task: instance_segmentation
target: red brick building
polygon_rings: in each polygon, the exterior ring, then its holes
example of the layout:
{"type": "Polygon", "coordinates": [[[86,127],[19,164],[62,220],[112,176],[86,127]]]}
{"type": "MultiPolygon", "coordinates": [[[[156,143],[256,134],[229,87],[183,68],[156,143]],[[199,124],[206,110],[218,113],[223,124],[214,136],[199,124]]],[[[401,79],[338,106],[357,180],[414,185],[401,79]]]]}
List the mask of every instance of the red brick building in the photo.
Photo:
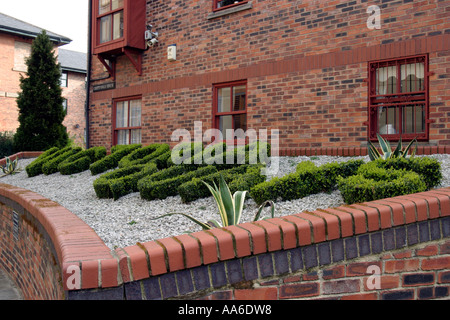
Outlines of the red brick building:
{"type": "Polygon", "coordinates": [[[417,137],[422,145],[441,146],[450,144],[450,2],[433,0],[333,1],[250,0],[246,1],[212,0],[193,1],[91,0],[91,74],[89,82],[89,144],[110,147],[115,144],[169,142],[173,131],[180,128],[194,132],[194,122],[201,121],[203,130],[214,129],[279,129],[280,149],[288,150],[315,147],[364,147],[369,139],[376,140],[377,132],[394,141],[400,138],[404,141],[417,137]]]}
{"type": "MultiPolygon", "coordinates": [[[[38,34],[42,32],[42,29],[4,14],[0,14],[0,132],[9,131],[14,131],[19,127],[16,99],[20,90],[20,75],[26,76],[27,68],[25,60],[31,53],[31,44],[38,34]]],[[[84,143],[85,115],[86,89],[86,65],[87,59],[86,54],[62,49],[60,47],[71,42],[69,38],[47,31],[48,36],[55,46],[55,52],[61,65],[62,73],[61,85],[63,89],[63,96],[66,100],[65,104],[67,113],[64,123],[68,130],[69,136],[75,139],[80,144],[84,143]]]]}

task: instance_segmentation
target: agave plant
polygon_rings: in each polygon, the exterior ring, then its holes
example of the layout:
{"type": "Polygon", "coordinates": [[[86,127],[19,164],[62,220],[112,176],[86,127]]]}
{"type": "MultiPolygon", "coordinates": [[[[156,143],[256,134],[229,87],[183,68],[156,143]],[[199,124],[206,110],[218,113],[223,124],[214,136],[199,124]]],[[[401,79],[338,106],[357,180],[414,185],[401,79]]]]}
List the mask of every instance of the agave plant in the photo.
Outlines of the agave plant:
{"type": "Polygon", "coordinates": [[[11,175],[16,173],[19,171],[20,171],[18,167],[18,158],[17,158],[13,161],[8,157],[6,157],[6,164],[5,166],[1,166],[2,172],[3,170],[4,175],[11,175]]]}
{"type": "MultiPolygon", "coordinates": [[[[401,137],[398,144],[395,150],[393,152],[389,142],[378,134],[377,133],[377,137],[381,148],[381,154],[378,150],[369,140],[368,154],[371,161],[378,159],[383,159],[385,160],[391,158],[402,158],[400,157],[406,158],[411,147],[412,147],[413,143],[417,142],[417,139],[415,138],[409,143],[405,149],[403,148],[401,137]]],[[[411,154],[411,157],[414,157],[417,149],[417,144],[416,146],[411,154]]]]}
{"type": "MultiPolygon", "coordinates": [[[[152,220],[174,215],[182,215],[202,227],[203,230],[209,230],[215,228],[219,228],[239,224],[242,214],[247,191],[237,191],[232,195],[230,190],[223,177],[224,176],[220,176],[219,187],[213,181],[213,186],[210,185],[203,181],[203,182],[208,188],[214,198],[219,211],[221,222],[214,220],[210,220],[207,222],[202,222],[187,214],[181,213],[169,213],[153,219],[152,220]]],[[[265,201],[258,209],[254,217],[253,221],[259,220],[262,212],[265,207],[269,205],[271,208],[271,216],[273,219],[275,207],[273,201],[265,201]]]]}

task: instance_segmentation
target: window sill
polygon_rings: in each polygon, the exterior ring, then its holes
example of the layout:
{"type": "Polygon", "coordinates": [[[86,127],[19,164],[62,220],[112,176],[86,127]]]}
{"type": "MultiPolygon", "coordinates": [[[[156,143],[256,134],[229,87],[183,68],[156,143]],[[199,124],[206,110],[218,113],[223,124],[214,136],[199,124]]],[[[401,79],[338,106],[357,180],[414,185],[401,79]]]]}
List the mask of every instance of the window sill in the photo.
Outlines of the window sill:
{"type": "Polygon", "coordinates": [[[249,2],[244,4],[233,7],[226,9],[221,10],[208,14],[207,19],[209,20],[217,18],[223,16],[227,15],[246,10],[251,9],[252,9],[252,2],[249,2]]]}

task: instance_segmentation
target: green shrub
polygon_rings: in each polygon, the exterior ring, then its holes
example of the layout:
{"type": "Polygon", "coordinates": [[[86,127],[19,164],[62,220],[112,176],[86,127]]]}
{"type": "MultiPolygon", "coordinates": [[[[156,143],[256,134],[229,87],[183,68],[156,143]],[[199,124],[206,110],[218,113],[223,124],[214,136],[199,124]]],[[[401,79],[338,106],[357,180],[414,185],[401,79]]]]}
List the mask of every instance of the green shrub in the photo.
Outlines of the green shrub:
{"type": "Polygon", "coordinates": [[[170,150],[169,144],[151,144],[151,145],[141,148],[135,150],[121,159],[118,164],[119,168],[124,168],[122,167],[139,164],[144,164],[156,158],[170,150]]]}
{"type": "Polygon", "coordinates": [[[94,147],[89,149],[79,152],[69,157],[58,165],[58,169],[62,175],[68,175],[76,173],[82,172],[89,169],[90,165],[95,162],[100,160],[106,156],[106,147],[94,147]]]}
{"type": "MultiPolygon", "coordinates": [[[[168,151],[164,153],[153,159],[152,162],[154,162],[157,166],[158,169],[161,170],[169,167],[169,161],[171,157],[171,151],[168,151]]],[[[172,165],[171,163],[170,165],[172,165]]]]}
{"type": "Polygon", "coordinates": [[[13,155],[14,151],[14,136],[13,132],[0,132],[0,159],[13,155]]]}
{"type": "Polygon", "coordinates": [[[193,171],[188,172],[173,178],[162,180],[156,181],[152,181],[148,179],[143,179],[138,182],[138,187],[141,197],[142,198],[147,200],[164,199],[169,196],[174,196],[178,194],[178,187],[182,184],[186,182],[191,180],[196,177],[202,177],[217,171],[217,169],[213,166],[206,166],[193,171]]]}
{"type": "Polygon", "coordinates": [[[54,147],[49,149],[43,153],[26,167],[25,169],[27,173],[28,177],[33,177],[42,174],[42,167],[45,162],[57,157],[58,156],[62,154],[71,149],[71,147],[67,147],[61,149],[57,147],[54,147]]]}
{"type": "Polygon", "coordinates": [[[338,178],[338,187],[344,200],[348,204],[359,203],[409,194],[425,191],[427,188],[425,183],[419,174],[411,171],[378,168],[374,171],[356,175],[345,178],[338,178]],[[387,172],[378,176],[380,173],[378,169],[384,170],[387,172]],[[371,177],[376,177],[376,179],[364,177],[366,176],[371,177]]]}
{"type": "MultiPolygon", "coordinates": [[[[178,192],[181,198],[184,203],[188,203],[201,198],[205,198],[211,196],[211,193],[203,182],[210,184],[212,184],[219,181],[220,175],[224,178],[227,183],[229,183],[241,176],[245,174],[248,167],[247,165],[242,165],[227,170],[217,171],[203,177],[196,177],[191,180],[186,182],[182,184],[178,187],[178,192]]],[[[237,191],[238,190],[233,187],[233,190],[237,191]]]]}
{"type": "Polygon", "coordinates": [[[157,169],[155,163],[149,163],[144,165],[142,164],[124,167],[102,175],[94,181],[93,185],[96,194],[98,198],[112,198],[116,200],[123,196],[132,192],[138,192],[137,185],[139,180],[146,176],[153,174],[157,169]]]}
{"type": "Polygon", "coordinates": [[[135,144],[131,145],[125,145],[115,146],[111,148],[111,154],[91,164],[89,169],[90,169],[92,175],[96,175],[104,172],[111,169],[117,168],[118,164],[121,159],[135,150],[142,146],[139,144],[135,144]]]}
{"type": "Polygon", "coordinates": [[[70,148],[65,152],[61,154],[56,157],[49,160],[46,160],[44,164],[42,166],[42,171],[45,175],[49,175],[58,172],[58,165],[65,160],[71,156],[76,154],[82,151],[82,147],[76,147],[74,148],[70,148]]]}
{"type": "Polygon", "coordinates": [[[279,199],[286,201],[302,198],[309,195],[321,192],[328,192],[334,189],[337,183],[337,178],[340,176],[346,177],[355,174],[357,170],[364,162],[361,160],[350,160],[350,161],[338,163],[329,163],[318,167],[311,161],[304,161],[298,164],[295,172],[280,178],[276,177],[269,181],[265,181],[255,186],[250,189],[250,194],[257,204],[261,204],[267,200],[276,201],[279,199]]]}
{"type": "Polygon", "coordinates": [[[168,157],[166,167],[169,167],[175,165],[190,164],[194,164],[193,159],[195,155],[199,154],[201,155],[203,151],[203,144],[200,142],[182,142],[174,147],[171,151],[170,157],[168,157]]]}

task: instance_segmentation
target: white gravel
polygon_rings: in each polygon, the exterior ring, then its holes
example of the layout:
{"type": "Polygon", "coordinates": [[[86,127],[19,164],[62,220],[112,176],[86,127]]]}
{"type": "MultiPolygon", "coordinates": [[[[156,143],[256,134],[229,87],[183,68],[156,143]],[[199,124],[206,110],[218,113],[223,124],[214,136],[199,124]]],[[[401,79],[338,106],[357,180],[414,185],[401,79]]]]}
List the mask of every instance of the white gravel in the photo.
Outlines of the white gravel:
{"type": "MultiPolygon", "coordinates": [[[[176,212],[189,214],[204,222],[211,219],[219,220],[217,208],[212,197],[195,201],[189,204],[184,204],[179,196],[171,197],[164,200],[149,201],[141,199],[139,193],[130,194],[115,201],[111,199],[98,199],[93,188],[93,181],[100,176],[92,176],[89,170],[81,173],[69,176],[65,176],[58,173],[47,176],[41,175],[29,179],[24,169],[18,174],[1,177],[0,182],[28,189],[56,202],[73,212],[95,230],[109,248],[124,247],[136,244],[138,242],[145,242],[182,234],[188,231],[201,231],[200,227],[184,217],[178,215],[156,220],[149,220],[166,213],[176,212]]],[[[283,216],[302,212],[307,210],[311,211],[321,208],[337,207],[344,203],[338,190],[329,194],[323,193],[317,194],[301,199],[276,203],[276,216],[283,216]]],[[[282,176],[295,170],[297,163],[308,160],[315,162],[318,166],[325,163],[335,161],[347,161],[351,158],[324,156],[313,157],[301,156],[299,157],[280,157],[278,176],[282,176]]],[[[450,155],[431,155],[441,162],[443,177],[441,187],[450,187],[450,155]]],[[[247,199],[241,222],[250,222],[258,209],[253,199],[247,199]]],[[[19,161],[19,166],[23,169],[35,159],[24,159],[19,161]]],[[[368,157],[354,157],[353,159],[363,159],[368,162],[368,157]]]]}

